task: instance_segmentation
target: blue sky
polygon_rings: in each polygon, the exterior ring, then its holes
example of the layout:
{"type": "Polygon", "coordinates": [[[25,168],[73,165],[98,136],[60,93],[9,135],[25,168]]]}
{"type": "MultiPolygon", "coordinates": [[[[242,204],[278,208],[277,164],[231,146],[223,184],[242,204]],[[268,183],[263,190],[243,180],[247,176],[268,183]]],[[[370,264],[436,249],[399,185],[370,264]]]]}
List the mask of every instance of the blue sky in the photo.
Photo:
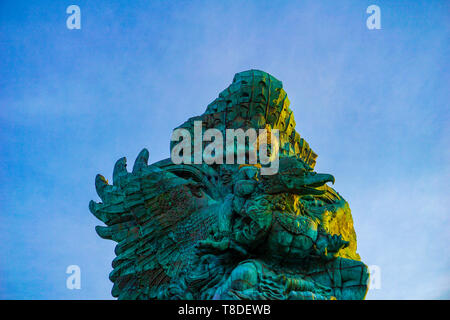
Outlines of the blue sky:
{"type": "Polygon", "coordinates": [[[110,179],[115,161],[125,155],[131,163],[142,148],[149,148],[151,163],[168,157],[171,131],[189,117],[201,114],[218,93],[230,84],[235,73],[253,68],[264,70],[282,80],[296,118],[297,130],[318,154],[316,171],[330,173],[336,177],[335,187],[351,205],[358,241],[358,250],[364,263],[381,267],[381,289],[368,291],[368,299],[450,299],[449,220],[449,56],[450,6],[447,1],[113,1],[0,1],[0,230],[0,299],[110,299],[111,284],[108,279],[115,243],[98,238],[94,230],[99,223],[88,211],[88,200],[97,199],[93,179],[98,172],[110,179]],[[81,267],[81,290],[66,289],[66,267],[73,264],[81,267]],[[66,8],[73,3],[81,7],[81,30],[68,30],[66,8]],[[381,30],[368,30],[366,8],[373,3],[381,8],[381,30]]]}

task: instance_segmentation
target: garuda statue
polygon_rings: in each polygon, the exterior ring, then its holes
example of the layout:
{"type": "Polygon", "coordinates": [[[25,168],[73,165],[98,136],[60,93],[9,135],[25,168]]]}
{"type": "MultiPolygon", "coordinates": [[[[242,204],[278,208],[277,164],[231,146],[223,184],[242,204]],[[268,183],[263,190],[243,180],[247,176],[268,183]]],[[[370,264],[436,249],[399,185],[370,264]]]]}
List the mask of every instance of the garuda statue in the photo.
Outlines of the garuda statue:
{"type": "Polygon", "coordinates": [[[138,155],[131,172],[126,171],[126,158],[119,159],[114,167],[112,184],[98,174],[94,184],[102,202],[89,202],[90,211],[107,226],[96,226],[98,236],[118,242],[109,279],[113,282],[112,295],[122,299],[364,299],[367,291],[368,269],[356,252],[356,236],[348,203],[333,189],[325,183],[334,181],[334,176],[313,172],[317,156],[295,129],[294,115],[289,107],[289,101],[280,81],[263,71],[251,70],[236,74],[231,85],[210,104],[204,114],[190,119],[179,127],[192,131],[194,122],[201,121],[203,130],[214,128],[221,130],[228,128],[263,128],[279,131],[279,168],[277,174],[261,175],[261,165],[225,164],[177,164],[167,159],[148,165],[149,153],[145,148],[138,155]]]}

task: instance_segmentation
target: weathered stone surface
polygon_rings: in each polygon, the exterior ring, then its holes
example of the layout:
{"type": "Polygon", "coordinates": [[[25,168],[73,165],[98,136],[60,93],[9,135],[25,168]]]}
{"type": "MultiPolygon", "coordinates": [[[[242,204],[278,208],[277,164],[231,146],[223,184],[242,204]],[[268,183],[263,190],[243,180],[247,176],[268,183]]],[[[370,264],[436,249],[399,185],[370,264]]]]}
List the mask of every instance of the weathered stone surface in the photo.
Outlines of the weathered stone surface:
{"type": "Polygon", "coordinates": [[[331,175],[313,172],[317,157],[308,144],[295,130],[295,120],[281,82],[265,72],[250,70],[235,75],[233,83],[210,104],[204,114],[190,119],[179,127],[192,131],[194,120],[203,121],[203,129],[216,128],[222,131],[228,128],[263,128],[280,130],[280,166],[277,175],[261,175],[261,166],[255,165],[206,164],[174,165],[169,158],[147,166],[149,154],[145,148],[138,156],[130,173],[126,171],[126,158],[119,159],[114,167],[113,184],[109,185],[103,176],[97,175],[95,184],[101,203],[89,203],[90,211],[107,226],[95,228],[100,237],[118,242],[110,279],[114,284],[111,295],[123,299],[363,299],[367,291],[368,270],[356,252],[356,236],[348,203],[326,183],[335,181],[331,175]]]}

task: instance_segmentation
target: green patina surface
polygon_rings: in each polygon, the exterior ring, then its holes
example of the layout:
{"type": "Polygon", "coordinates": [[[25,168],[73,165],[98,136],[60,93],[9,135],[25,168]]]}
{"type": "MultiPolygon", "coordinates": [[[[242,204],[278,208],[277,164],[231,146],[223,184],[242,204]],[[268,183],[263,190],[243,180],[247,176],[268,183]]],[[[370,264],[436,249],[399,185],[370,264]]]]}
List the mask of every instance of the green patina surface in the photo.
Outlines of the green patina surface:
{"type": "Polygon", "coordinates": [[[295,120],[281,82],[265,72],[252,70],[236,74],[231,85],[210,104],[204,114],[190,119],[179,127],[192,131],[194,121],[202,121],[204,130],[214,128],[223,131],[228,128],[256,128],[279,129],[280,145],[279,172],[274,175],[261,175],[260,166],[221,164],[174,164],[168,159],[148,165],[149,152],[145,149],[138,155],[131,172],[126,171],[126,158],[119,159],[114,167],[112,186],[101,175],[97,175],[95,184],[101,203],[91,201],[89,207],[92,213],[107,226],[95,227],[100,237],[118,242],[110,279],[113,283],[112,295],[121,299],[363,299],[367,291],[368,270],[356,252],[356,236],[348,203],[326,183],[335,181],[332,175],[313,172],[317,156],[295,130],[295,120]]]}

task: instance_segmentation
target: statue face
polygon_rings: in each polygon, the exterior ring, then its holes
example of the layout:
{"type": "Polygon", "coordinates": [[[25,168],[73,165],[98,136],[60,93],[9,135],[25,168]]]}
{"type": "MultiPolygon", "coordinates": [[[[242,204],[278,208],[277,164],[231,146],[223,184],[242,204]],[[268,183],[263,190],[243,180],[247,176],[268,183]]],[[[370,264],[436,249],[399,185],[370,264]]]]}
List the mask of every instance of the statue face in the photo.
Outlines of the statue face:
{"type": "Polygon", "coordinates": [[[268,199],[266,195],[260,195],[253,199],[248,200],[246,201],[246,205],[244,209],[248,215],[256,219],[257,220],[262,222],[270,219],[271,221],[272,215],[272,207],[270,204],[270,199],[268,199]]]}

